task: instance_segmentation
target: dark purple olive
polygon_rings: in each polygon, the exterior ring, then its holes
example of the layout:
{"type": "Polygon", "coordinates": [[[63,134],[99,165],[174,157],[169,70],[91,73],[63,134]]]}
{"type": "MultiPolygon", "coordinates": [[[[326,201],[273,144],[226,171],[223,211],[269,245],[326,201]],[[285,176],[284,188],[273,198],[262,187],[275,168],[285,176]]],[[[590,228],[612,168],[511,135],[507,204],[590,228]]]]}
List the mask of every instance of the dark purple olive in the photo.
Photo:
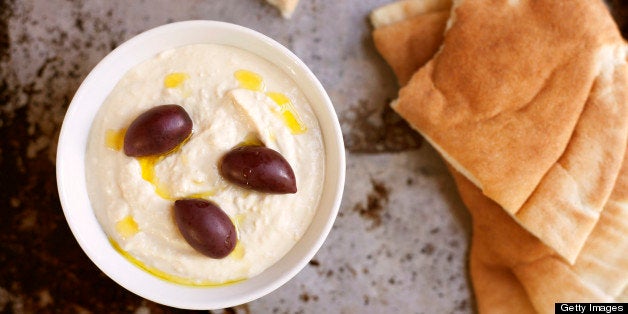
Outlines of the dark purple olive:
{"type": "Polygon", "coordinates": [[[138,116],[127,129],[124,139],[124,152],[127,156],[136,157],[156,155],[164,154],[172,150],[189,137],[192,131],[192,121],[188,114],[181,106],[175,105],[161,105],[150,109],[138,116]]]}
{"type": "Polygon", "coordinates": [[[290,165],[281,154],[271,149],[261,146],[237,146],[224,155],[219,166],[221,175],[227,180],[239,186],[261,192],[281,194],[292,193],[296,193],[297,189],[295,177],[294,173],[290,165]]]}
{"type": "Polygon", "coordinates": [[[181,199],[174,202],[174,218],[179,230],[187,242],[197,251],[209,257],[218,259],[228,256],[233,250],[237,242],[237,234],[234,224],[223,210],[215,204],[209,201],[202,199],[181,199]]]}

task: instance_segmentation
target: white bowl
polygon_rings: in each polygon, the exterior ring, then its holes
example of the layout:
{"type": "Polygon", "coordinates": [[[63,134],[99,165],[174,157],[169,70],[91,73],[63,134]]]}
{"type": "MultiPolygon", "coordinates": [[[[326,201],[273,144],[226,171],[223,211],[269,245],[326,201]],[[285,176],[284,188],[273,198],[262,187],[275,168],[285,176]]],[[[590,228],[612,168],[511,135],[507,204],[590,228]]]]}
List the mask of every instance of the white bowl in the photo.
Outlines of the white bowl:
{"type": "Polygon", "coordinates": [[[76,93],[65,116],[58,143],[56,165],[58,190],[66,219],[78,243],[92,261],[113,280],[135,294],[161,304],[186,309],[214,309],[230,307],[248,302],[272,292],[297,274],[311,259],[321,246],[330,231],[337,214],[343,190],[345,173],[345,161],[344,146],[340,128],[332,103],[320,83],[303,62],[287,49],[275,41],[257,32],[237,25],[212,21],[185,21],[161,26],[140,34],[121,45],[104,58],[86,78],[76,93]],[[212,287],[196,287],[177,284],[160,279],[132,264],[113,248],[94,215],[87,193],[85,178],[85,155],[90,127],[99,108],[115,85],[129,69],[165,50],[186,45],[200,43],[213,43],[234,46],[254,53],[270,61],[286,72],[298,85],[308,99],[321,127],[326,154],[325,180],[319,206],[311,224],[301,240],[280,260],[257,276],[231,285],[212,287]]]}

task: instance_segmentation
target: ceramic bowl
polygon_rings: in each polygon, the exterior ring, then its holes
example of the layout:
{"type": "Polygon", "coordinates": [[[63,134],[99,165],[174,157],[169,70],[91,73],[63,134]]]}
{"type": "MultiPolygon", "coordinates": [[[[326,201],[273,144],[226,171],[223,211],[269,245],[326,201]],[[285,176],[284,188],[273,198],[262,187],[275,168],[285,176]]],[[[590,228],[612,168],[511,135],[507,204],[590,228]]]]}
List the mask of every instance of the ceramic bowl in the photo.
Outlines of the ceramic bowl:
{"type": "Polygon", "coordinates": [[[138,35],[119,46],[109,54],[91,71],[77,91],[65,116],[58,144],[56,171],[59,194],[64,213],[71,230],[79,244],[94,264],[113,280],[130,291],[142,297],[161,304],[184,309],[216,309],[230,307],[245,303],[261,297],[273,291],[292,278],[308,263],[324,242],[336,218],[344,186],[345,164],[344,146],[339,123],[332,104],[322,85],[302,61],[286,48],[268,37],[251,29],[228,23],[212,21],[187,21],[169,24],[155,28],[138,35]],[[301,239],[284,257],[257,276],[230,285],[210,287],[187,286],[160,279],[134,265],[115,250],[97,221],[88,197],[85,179],[85,157],[89,132],[93,120],[99,108],[115,85],[129,69],[163,51],[181,46],[202,43],[210,43],[234,46],[251,52],[275,64],[294,80],[308,99],[321,127],[325,149],[325,176],[322,194],[316,213],[311,224],[301,239]]]}

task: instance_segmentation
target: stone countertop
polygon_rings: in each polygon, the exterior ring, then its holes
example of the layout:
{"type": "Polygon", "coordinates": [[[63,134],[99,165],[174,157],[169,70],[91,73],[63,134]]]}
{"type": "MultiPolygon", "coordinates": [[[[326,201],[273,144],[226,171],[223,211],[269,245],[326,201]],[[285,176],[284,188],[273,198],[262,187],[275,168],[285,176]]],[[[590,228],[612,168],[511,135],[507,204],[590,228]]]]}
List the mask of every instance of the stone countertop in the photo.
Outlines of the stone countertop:
{"type": "Polygon", "coordinates": [[[373,48],[367,16],[371,10],[392,0],[327,1],[323,0],[302,0],[291,20],[282,19],[276,10],[261,0],[111,1],[82,0],[5,0],[0,2],[0,231],[0,312],[27,313],[59,312],[64,313],[168,313],[187,312],[147,301],[123,289],[103,274],[83,253],[66,224],[58,198],[54,168],[57,138],[65,111],[78,86],[98,61],[119,44],[142,31],[170,22],[195,19],[209,19],[235,23],[260,31],[285,45],[303,60],[319,78],[331,97],[340,120],[347,150],[347,179],[342,205],[332,232],[314,259],[293,279],[273,293],[247,304],[214,312],[225,313],[473,313],[474,304],[466,266],[470,227],[469,217],[457,195],[453,182],[435,151],[421,140],[386,104],[396,96],[397,86],[392,73],[373,48]]]}

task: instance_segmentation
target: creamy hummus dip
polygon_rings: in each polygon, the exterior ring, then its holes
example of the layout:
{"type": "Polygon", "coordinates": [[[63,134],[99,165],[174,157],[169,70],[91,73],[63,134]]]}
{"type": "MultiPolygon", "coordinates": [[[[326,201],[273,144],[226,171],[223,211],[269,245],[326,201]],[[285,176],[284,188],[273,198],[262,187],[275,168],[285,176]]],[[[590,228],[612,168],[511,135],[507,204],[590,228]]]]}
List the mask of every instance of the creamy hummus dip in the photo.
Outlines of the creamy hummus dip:
{"type": "Polygon", "coordinates": [[[222,284],[252,277],[275,263],[291,249],[308,228],[316,210],[322,188],[324,168],[324,150],[320,128],[306,98],[294,82],[279,68],[261,57],[240,49],[223,45],[203,44],[186,46],[164,52],[130,70],[115,87],[100,109],[91,128],[86,157],[86,178],[89,197],[97,218],[116,249],[137,265],[160,277],[180,283],[200,285],[222,284]],[[221,177],[218,168],[219,159],[236,145],[257,140],[284,156],[294,171],[298,191],[294,194],[266,194],[235,186],[221,177]],[[173,201],[183,198],[203,198],[218,204],[235,224],[239,240],[233,252],[221,259],[210,258],[196,251],[185,241],[173,219],[173,201]],[[192,136],[173,152],[164,156],[135,158],[126,156],[121,148],[125,130],[136,117],[150,108],[165,104],[177,104],[184,108],[193,121],[192,136]]]}

